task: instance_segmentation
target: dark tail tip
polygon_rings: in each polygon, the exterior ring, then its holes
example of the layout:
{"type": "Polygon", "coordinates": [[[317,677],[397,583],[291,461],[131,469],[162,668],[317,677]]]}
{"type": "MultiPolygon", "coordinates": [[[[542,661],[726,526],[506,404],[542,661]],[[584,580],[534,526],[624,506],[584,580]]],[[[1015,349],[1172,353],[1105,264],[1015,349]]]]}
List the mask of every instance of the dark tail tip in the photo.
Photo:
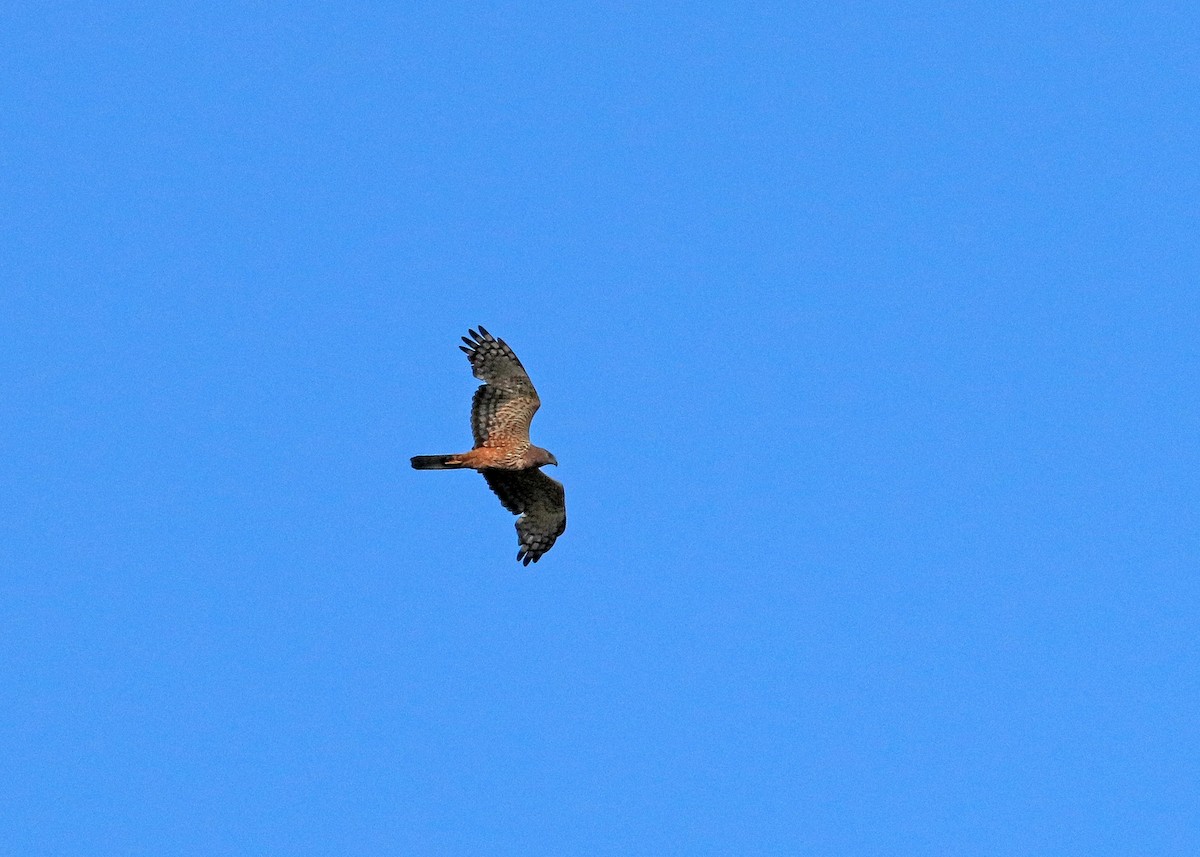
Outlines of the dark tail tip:
{"type": "Polygon", "coordinates": [[[412,467],[417,470],[433,470],[456,469],[462,466],[456,463],[450,463],[454,456],[448,455],[423,455],[410,458],[412,467]]]}

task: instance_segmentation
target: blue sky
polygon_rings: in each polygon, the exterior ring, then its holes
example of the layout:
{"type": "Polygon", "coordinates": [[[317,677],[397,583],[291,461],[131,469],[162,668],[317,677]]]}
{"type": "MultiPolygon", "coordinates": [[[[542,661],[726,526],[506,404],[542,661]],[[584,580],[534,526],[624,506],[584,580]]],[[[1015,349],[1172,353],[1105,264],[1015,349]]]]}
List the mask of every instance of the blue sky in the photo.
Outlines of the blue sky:
{"type": "Polygon", "coordinates": [[[1188,3],[466,4],[261,3],[209,9],[167,3],[14,4],[0,14],[0,415],[0,568],[1,853],[27,855],[457,854],[1194,855],[1200,848],[1198,517],[1198,14],[1188,3]],[[568,532],[537,566],[518,566],[512,520],[474,473],[414,473],[408,456],[466,449],[472,380],[457,337],[481,322],[516,348],[543,397],[533,439],[558,455],[569,511],[568,532]]]}

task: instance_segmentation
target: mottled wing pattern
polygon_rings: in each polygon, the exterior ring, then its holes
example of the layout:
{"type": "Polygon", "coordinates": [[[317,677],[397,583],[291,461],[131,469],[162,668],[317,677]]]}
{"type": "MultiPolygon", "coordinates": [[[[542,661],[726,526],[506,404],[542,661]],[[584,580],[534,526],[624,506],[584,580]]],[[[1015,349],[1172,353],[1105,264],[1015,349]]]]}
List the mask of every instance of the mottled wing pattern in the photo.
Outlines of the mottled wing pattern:
{"type": "Polygon", "coordinates": [[[508,511],[522,516],[516,522],[519,545],[517,559],[527,566],[531,562],[537,562],[544,553],[550,549],[566,527],[565,494],[562,484],[537,469],[519,471],[481,470],[490,488],[508,511]]]}
{"type": "Polygon", "coordinates": [[[504,446],[521,442],[528,443],[530,423],[540,404],[540,399],[524,368],[509,346],[501,339],[496,339],[481,326],[478,332],[470,330],[471,338],[462,337],[465,345],[460,347],[468,356],[475,376],[485,382],[475,393],[472,404],[471,423],[476,446],[504,446]]]}

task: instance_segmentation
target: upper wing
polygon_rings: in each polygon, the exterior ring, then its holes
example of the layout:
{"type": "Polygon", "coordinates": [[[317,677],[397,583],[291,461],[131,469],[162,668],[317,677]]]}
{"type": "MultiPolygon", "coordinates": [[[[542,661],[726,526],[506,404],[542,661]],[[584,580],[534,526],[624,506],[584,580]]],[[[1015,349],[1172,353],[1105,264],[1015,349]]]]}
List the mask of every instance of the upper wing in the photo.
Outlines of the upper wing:
{"type": "Polygon", "coordinates": [[[506,509],[521,516],[516,522],[519,544],[517,559],[527,566],[531,562],[536,562],[550,549],[566,528],[565,493],[562,484],[537,469],[516,471],[492,470],[481,471],[491,489],[498,497],[506,509]]]}
{"type": "Polygon", "coordinates": [[[485,382],[475,393],[472,404],[471,424],[476,446],[501,446],[516,442],[528,442],[530,424],[534,414],[540,405],[540,399],[524,368],[509,346],[502,340],[496,339],[480,325],[479,332],[470,329],[471,338],[461,337],[467,345],[459,347],[467,354],[475,376],[485,382]]]}

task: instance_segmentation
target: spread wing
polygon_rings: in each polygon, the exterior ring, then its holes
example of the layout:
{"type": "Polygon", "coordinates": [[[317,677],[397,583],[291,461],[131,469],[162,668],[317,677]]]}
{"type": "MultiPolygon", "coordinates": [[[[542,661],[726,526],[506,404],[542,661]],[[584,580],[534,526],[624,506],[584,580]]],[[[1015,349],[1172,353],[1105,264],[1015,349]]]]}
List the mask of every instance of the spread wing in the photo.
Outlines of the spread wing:
{"type": "Polygon", "coordinates": [[[471,421],[475,445],[493,447],[529,442],[529,427],[534,414],[540,405],[540,399],[524,368],[509,346],[501,339],[496,339],[481,326],[478,332],[470,330],[471,338],[461,337],[466,345],[459,347],[467,354],[475,376],[485,382],[475,393],[472,404],[471,421]]]}
{"type": "Polygon", "coordinates": [[[566,528],[565,494],[562,484],[537,469],[519,471],[491,470],[481,471],[491,489],[510,512],[521,515],[516,523],[519,545],[517,559],[527,566],[531,562],[536,562],[550,549],[566,528]]]}

